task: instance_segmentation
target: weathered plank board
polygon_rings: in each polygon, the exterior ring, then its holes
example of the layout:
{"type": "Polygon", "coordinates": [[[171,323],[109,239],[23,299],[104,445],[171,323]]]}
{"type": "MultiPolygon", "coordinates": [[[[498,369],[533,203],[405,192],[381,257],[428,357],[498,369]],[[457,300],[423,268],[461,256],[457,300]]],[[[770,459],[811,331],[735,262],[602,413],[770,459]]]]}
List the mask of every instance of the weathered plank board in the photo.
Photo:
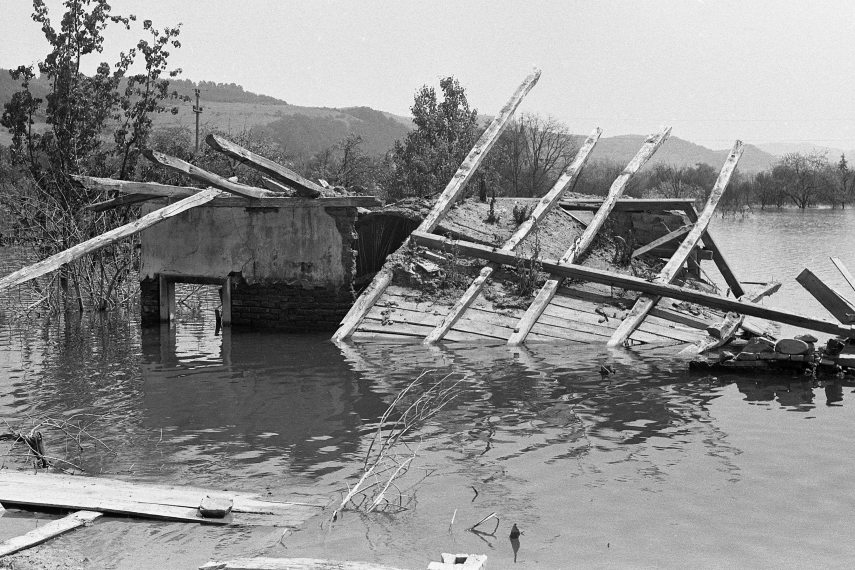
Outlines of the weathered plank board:
{"type": "Polygon", "coordinates": [[[116,480],[91,477],[3,470],[0,474],[0,502],[6,503],[69,509],[79,509],[178,521],[211,524],[253,524],[288,526],[297,526],[321,511],[322,503],[318,497],[307,497],[302,502],[285,502],[263,501],[248,494],[215,491],[191,487],[139,484],[116,480]],[[223,519],[206,519],[199,515],[198,508],[206,496],[232,499],[232,514],[223,519]]]}
{"type": "Polygon", "coordinates": [[[634,258],[649,252],[678,238],[686,234],[691,230],[691,226],[683,226],[639,248],[632,252],[631,258],[634,258]]]}
{"type": "Polygon", "coordinates": [[[855,278],[850,272],[839,258],[835,257],[830,257],[831,261],[836,267],[853,290],[855,290],[855,278]]]}
{"type": "MultiPolygon", "coordinates": [[[[617,212],[643,212],[648,211],[683,210],[694,205],[694,199],[647,199],[623,198],[616,201],[614,205],[613,210],[617,212]]],[[[567,199],[560,202],[561,207],[567,210],[597,211],[602,205],[603,200],[578,199],[567,199]]]]}
{"type": "MultiPolygon", "coordinates": [[[[432,232],[457,200],[489,151],[495,144],[506,127],[511,117],[523,99],[538,81],[541,73],[539,69],[535,69],[522,83],[484,132],[468,154],[428,214],[418,227],[419,231],[432,232]]],[[[384,265],[353,305],[332,337],[335,342],[348,338],[359,325],[367,312],[379,298],[392,280],[392,270],[384,265]]],[[[409,246],[409,238],[401,245],[401,249],[409,246]]]]}
{"type": "Polygon", "coordinates": [[[199,570],[401,570],[391,567],[371,563],[348,561],[337,561],[321,559],[299,558],[275,558],[260,557],[256,558],[245,558],[219,562],[213,561],[199,567],[199,570]]]}
{"type": "Polygon", "coordinates": [[[15,286],[38,277],[55,270],[63,265],[83,256],[143,230],[178,214],[211,201],[219,195],[221,191],[214,189],[207,189],[160,209],[154,211],[132,222],[111,230],[56,254],[32,265],[23,268],[0,279],[0,290],[15,286]]]}
{"type": "MultiPolygon", "coordinates": [[[[650,158],[663,143],[670,133],[670,127],[666,127],[657,134],[649,136],[635,156],[611,185],[610,190],[580,238],[569,248],[559,262],[566,263],[574,263],[579,255],[585,252],[599,231],[620,197],[629,181],[650,158]]],[[[552,275],[539,291],[535,299],[517,325],[515,332],[508,340],[508,344],[516,345],[522,343],[561,285],[562,279],[552,275]]]]}
{"type": "Polygon", "coordinates": [[[795,279],[800,284],[830,313],[839,321],[843,323],[848,324],[855,322],[855,307],[844,298],[841,294],[818,278],[815,274],[808,269],[804,269],[795,279]]]}
{"type": "Polygon", "coordinates": [[[187,197],[199,192],[199,188],[167,185],[149,182],[136,182],[105,178],[76,175],[69,176],[90,191],[105,192],[118,192],[126,194],[140,194],[164,197],[187,197]]]}
{"type": "Polygon", "coordinates": [[[191,178],[208,185],[245,198],[261,198],[278,196],[275,192],[260,188],[253,187],[237,183],[202,169],[182,160],[148,148],[143,154],[152,162],[176,172],[184,174],[191,178]]]}
{"type": "Polygon", "coordinates": [[[85,525],[103,516],[102,512],[84,511],[76,511],[62,518],[48,522],[22,535],[10,538],[0,544],[0,557],[8,555],[45,542],[50,539],[85,525]]]}
{"type": "MultiPolygon", "coordinates": [[[[601,129],[595,128],[576,154],[575,158],[555,183],[550,191],[541,198],[532,213],[517,229],[501,248],[505,251],[514,251],[519,244],[534,230],[539,222],[549,213],[566,190],[573,187],[580,173],[602,133],[601,129]]],[[[425,339],[425,343],[431,343],[440,341],[481,292],[494,271],[498,268],[497,264],[490,263],[484,267],[442,321],[425,339]]]]}
{"type": "MultiPolygon", "coordinates": [[[[738,301],[713,294],[672,285],[655,283],[639,278],[577,265],[561,263],[557,260],[545,259],[540,261],[543,269],[559,276],[605,284],[639,292],[688,301],[713,308],[741,313],[812,330],[849,337],[855,337],[855,327],[842,325],[789,312],[738,301]]],[[[451,241],[435,235],[414,231],[411,237],[417,244],[439,250],[455,248],[459,254],[497,262],[506,265],[515,265],[518,261],[513,254],[499,251],[483,245],[462,241],[451,241]]]]}
{"type": "Polygon", "coordinates": [[[318,198],[324,193],[321,186],[305,178],[284,166],[248,150],[218,135],[210,134],[205,139],[208,145],[218,151],[248,166],[266,174],[274,180],[286,186],[294,189],[300,196],[308,198],[318,198]]]}
{"type": "MultiPolygon", "coordinates": [[[[654,281],[658,283],[672,283],[678,276],[687,260],[705,233],[719,202],[742,155],[744,148],[742,141],[737,140],[723,166],[703,210],[677,250],[662,269],[654,281]]],[[[621,346],[644,319],[659,299],[654,296],[642,295],[636,302],[629,314],[620,325],[607,343],[608,346],[621,346]]]]}

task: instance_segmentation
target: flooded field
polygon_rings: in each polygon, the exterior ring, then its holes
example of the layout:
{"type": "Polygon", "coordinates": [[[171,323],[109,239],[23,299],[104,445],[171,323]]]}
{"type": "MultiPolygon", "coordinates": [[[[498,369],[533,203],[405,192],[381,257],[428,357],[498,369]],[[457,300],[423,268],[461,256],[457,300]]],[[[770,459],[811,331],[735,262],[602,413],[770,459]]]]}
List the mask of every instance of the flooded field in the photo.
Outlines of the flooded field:
{"type": "MultiPolygon", "coordinates": [[[[60,439],[48,440],[48,449],[89,472],[134,481],[181,483],[258,492],[273,498],[295,491],[327,496],[332,506],[359,473],[374,427],[394,395],[425,370],[437,380],[450,373],[461,380],[457,398],[411,438],[418,451],[411,471],[418,483],[400,492],[413,500],[404,513],[346,514],[333,526],[322,516],[283,539],[281,529],[231,529],[109,518],[38,548],[25,561],[47,566],[60,559],[85,568],[194,568],[209,560],[255,555],[363,560],[406,568],[424,568],[443,551],[487,554],[489,568],[648,567],[849,567],[855,557],[851,539],[855,409],[853,387],[812,383],[802,377],[690,376],[686,361],[666,354],[559,345],[506,346],[333,344],[324,336],[300,336],[237,331],[215,334],[213,310],[183,311],[174,327],[141,329],[134,318],[112,315],[103,319],[40,321],[0,320],[0,416],[12,425],[34,418],[85,414],[99,440],[67,455],[60,439]],[[494,511],[500,519],[495,533],[471,533],[465,529],[494,511]],[[507,535],[515,522],[523,532],[516,553],[507,535]],[[600,376],[601,363],[613,364],[616,374],[600,376]]],[[[716,220],[711,228],[737,274],[744,281],[782,280],[784,287],[767,304],[831,318],[792,280],[806,265],[850,298],[854,297],[826,257],[834,254],[855,269],[855,213],[848,211],[766,212],[746,218],[716,220]]],[[[0,519],[2,537],[25,532],[48,516],[10,511],[0,519]]],[[[15,457],[5,457],[6,468],[24,467],[15,457]]]]}

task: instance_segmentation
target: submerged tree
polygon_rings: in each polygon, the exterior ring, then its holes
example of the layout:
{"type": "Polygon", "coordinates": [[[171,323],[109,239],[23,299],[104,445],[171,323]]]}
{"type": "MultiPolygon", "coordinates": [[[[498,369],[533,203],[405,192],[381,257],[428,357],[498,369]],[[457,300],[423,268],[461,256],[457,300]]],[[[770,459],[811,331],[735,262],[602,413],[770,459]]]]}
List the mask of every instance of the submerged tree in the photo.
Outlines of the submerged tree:
{"type": "MultiPolygon", "coordinates": [[[[82,72],[86,60],[102,53],[106,28],[115,25],[130,30],[136,17],[113,15],[107,0],[63,0],[64,13],[55,25],[44,0],[33,0],[32,19],[40,26],[50,50],[38,66],[41,81],[48,85],[44,108],[31,89],[36,76],[33,67],[22,66],[11,72],[22,87],[4,107],[0,123],[11,132],[13,161],[28,174],[28,182],[15,185],[15,190],[0,197],[14,219],[18,239],[37,246],[37,255],[44,258],[129,219],[129,209],[93,215],[84,208],[98,199],[75,184],[69,174],[133,177],[139,152],[151,133],[153,114],[176,109],[167,107],[168,77],[177,75],[181,70],[168,70],[169,49],[180,47],[178,27],[157,30],[149,19],[143,22],[144,37],[132,49],[121,53],[113,66],[102,61],[91,77],[82,72]],[[36,116],[43,113],[46,128],[40,133],[33,128],[36,116]],[[140,73],[129,73],[138,62],[141,66],[140,73]]],[[[83,310],[85,303],[102,310],[117,301],[115,294],[133,268],[136,258],[135,245],[127,241],[102,250],[61,270],[60,285],[75,292],[78,309],[83,310]]]]}
{"type": "Polygon", "coordinates": [[[477,110],[470,109],[464,89],[454,77],[450,76],[441,80],[442,100],[438,99],[436,89],[426,85],[417,92],[411,109],[415,127],[404,140],[396,142],[391,157],[391,171],[386,181],[387,193],[391,197],[414,196],[426,196],[442,190],[447,184],[475,142],[477,135],[477,110]]]}

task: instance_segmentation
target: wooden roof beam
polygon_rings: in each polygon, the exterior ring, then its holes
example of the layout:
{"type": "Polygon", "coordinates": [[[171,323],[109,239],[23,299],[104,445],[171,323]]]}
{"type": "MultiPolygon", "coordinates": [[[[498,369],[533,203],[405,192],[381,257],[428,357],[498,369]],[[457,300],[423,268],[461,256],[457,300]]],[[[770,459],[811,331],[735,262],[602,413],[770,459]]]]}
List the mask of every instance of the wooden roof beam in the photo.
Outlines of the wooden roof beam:
{"type": "Polygon", "coordinates": [[[145,156],[154,163],[187,176],[206,185],[240,196],[253,199],[278,196],[279,194],[265,189],[252,187],[234,182],[200,168],[180,159],[149,149],[144,151],[145,156]]]}
{"type": "MultiPolygon", "coordinates": [[[[560,263],[574,263],[579,256],[586,251],[619,199],[629,181],[665,141],[671,131],[671,127],[665,127],[659,133],[649,136],[635,156],[611,185],[608,195],[602,202],[594,217],[585,229],[582,235],[567,251],[561,259],[560,263]]],[[[522,343],[555,295],[563,280],[560,276],[551,276],[538,293],[534,300],[518,323],[514,331],[508,339],[508,344],[515,345],[522,343]]]]}

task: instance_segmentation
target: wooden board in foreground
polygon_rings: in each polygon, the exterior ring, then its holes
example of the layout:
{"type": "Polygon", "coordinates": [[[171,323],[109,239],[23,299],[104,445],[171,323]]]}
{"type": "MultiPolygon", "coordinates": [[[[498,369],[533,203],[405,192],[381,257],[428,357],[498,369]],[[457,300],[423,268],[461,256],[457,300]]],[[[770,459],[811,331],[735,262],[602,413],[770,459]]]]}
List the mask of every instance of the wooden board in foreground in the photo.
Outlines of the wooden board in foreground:
{"type": "Polygon", "coordinates": [[[0,474],[0,503],[80,510],[88,510],[139,517],[197,523],[278,526],[298,526],[322,510],[320,500],[309,496],[305,502],[277,502],[260,500],[249,494],[216,491],[192,487],[150,485],[91,477],[3,470],[0,474]],[[197,511],[205,496],[229,498],[233,501],[232,513],[221,519],[204,518],[197,511]]]}
{"type": "Polygon", "coordinates": [[[5,556],[42,543],[50,539],[87,524],[103,515],[103,513],[91,511],[77,511],[59,519],[44,524],[22,535],[10,538],[0,544],[0,557],[5,556]]]}
{"type": "Polygon", "coordinates": [[[260,557],[256,558],[245,558],[219,562],[213,561],[201,566],[198,570],[401,570],[392,567],[362,562],[340,561],[306,558],[273,558],[260,557]]]}

